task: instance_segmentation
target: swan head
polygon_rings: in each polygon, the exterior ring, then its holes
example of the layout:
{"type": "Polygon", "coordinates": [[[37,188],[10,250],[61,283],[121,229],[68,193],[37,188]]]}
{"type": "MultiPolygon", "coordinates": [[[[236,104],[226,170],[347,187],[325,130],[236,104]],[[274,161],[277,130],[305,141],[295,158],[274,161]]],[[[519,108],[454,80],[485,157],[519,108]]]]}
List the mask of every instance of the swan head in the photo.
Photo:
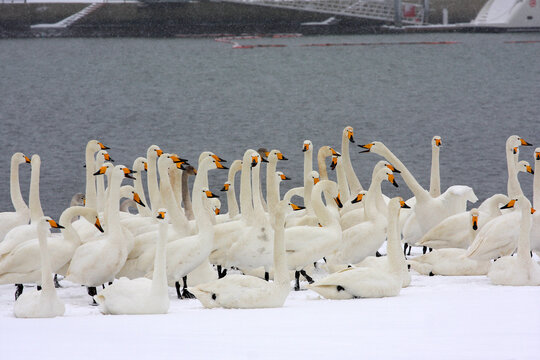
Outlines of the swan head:
{"type": "Polygon", "coordinates": [[[479,210],[476,208],[474,208],[470,210],[471,219],[472,225],[472,229],[476,231],[478,228],[478,224],[479,210]]]}
{"type": "Polygon", "coordinates": [[[251,155],[251,168],[253,168],[260,164],[260,155],[259,155],[256,153],[255,153],[251,155]]]}
{"type": "Polygon", "coordinates": [[[336,167],[338,163],[338,157],[336,156],[332,156],[332,159],[330,164],[330,168],[331,170],[335,170],[336,167]]]}
{"type": "Polygon", "coordinates": [[[185,172],[189,175],[196,175],[197,173],[196,169],[192,166],[191,165],[187,165],[184,169],[185,172]]]}
{"type": "Polygon", "coordinates": [[[122,171],[123,174],[125,178],[130,178],[128,179],[136,180],[136,179],[132,174],[136,173],[137,172],[123,165],[119,165],[114,168],[115,171],[122,171]],[[119,170],[116,170],[117,169],[119,170]]]}
{"type": "Polygon", "coordinates": [[[156,220],[157,218],[159,222],[166,222],[167,220],[167,212],[165,208],[159,208],[156,214],[156,220]]]}
{"type": "Polygon", "coordinates": [[[27,156],[20,152],[17,152],[12,155],[12,163],[16,163],[17,165],[25,163],[31,163],[31,160],[27,156]]]}
{"type": "Polygon", "coordinates": [[[273,160],[273,159],[282,160],[288,160],[279,150],[275,150],[275,149],[268,153],[267,157],[273,160]]]}
{"type": "Polygon", "coordinates": [[[362,153],[373,152],[379,154],[385,146],[381,142],[375,141],[370,143],[361,145],[359,144],[358,146],[366,150],[360,151],[360,153],[362,153]]]}
{"type": "Polygon", "coordinates": [[[364,199],[364,197],[367,193],[367,191],[363,190],[353,199],[351,201],[352,204],[359,203],[364,199]]]}
{"type": "Polygon", "coordinates": [[[207,157],[209,157],[219,162],[226,162],[228,161],[218,156],[212,152],[208,151],[203,151],[199,156],[199,164],[207,157]]]}
{"type": "Polygon", "coordinates": [[[385,179],[389,181],[393,186],[398,187],[399,187],[396,181],[395,180],[394,172],[388,168],[387,167],[383,167],[376,173],[375,178],[376,179],[380,181],[382,181],[385,179]]]}
{"type": "Polygon", "coordinates": [[[351,143],[354,143],[354,134],[353,127],[351,126],[346,126],[343,131],[343,136],[347,138],[351,143]]]}
{"type": "Polygon", "coordinates": [[[432,139],[432,146],[437,148],[441,146],[442,145],[442,141],[440,136],[434,136],[432,139]]]}
{"type": "Polygon", "coordinates": [[[65,229],[63,228],[65,227],[59,224],[49,216],[43,216],[42,219],[41,223],[46,226],[48,226],[51,228],[65,229]]]}
{"type": "Polygon", "coordinates": [[[213,193],[208,188],[204,187],[203,186],[202,191],[208,199],[215,198],[219,198],[219,196],[213,193]]]}
{"type": "Polygon", "coordinates": [[[183,158],[181,158],[176,154],[168,154],[168,157],[174,162],[172,163],[179,164],[184,164],[189,165],[188,160],[183,158]]]}
{"type": "Polygon", "coordinates": [[[311,141],[309,140],[305,140],[303,143],[303,145],[302,152],[306,152],[312,150],[312,148],[313,146],[311,141]]]}
{"type": "Polygon", "coordinates": [[[224,192],[228,191],[231,185],[231,182],[227,181],[228,182],[225,182],[221,190],[219,191],[226,191],[224,192]]]}
{"type": "Polygon", "coordinates": [[[532,174],[534,174],[534,171],[528,161],[522,160],[523,161],[519,161],[517,165],[517,171],[520,172],[526,172],[532,174]]]}
{"type": "Polygon", "coordinates": [[[290,178],[286,176],[283,172],[279,171],[278,172],[277,170],[276,175],[278,179],[278,181],[288,180],[292,180],[290,178]]]}
{"type": "Polygon", "coordinates": [[[519,136],[517,135],[512,135],[507,139],[506,144],[508,149],[509,149],[520,146],[532,146],[532,144],[528,142],[519,136]]]}
{"type": "Polygon", "coordinates": [[[85,202],[85,194],[81,193],[76,193],[72,198],[70,202],[70,207],[73,206],[84,206],[85,202]]]}
{"type": "Polygon", "coordinates": [[[316,171],[311,171],[310,176],[313,181],[313,185],[316,185],[320,180],[320,176],[318,172],[316,171]]]}
{"type": "Polygon", "coordinates": [[[106,150],[110,149],[110,148],[106,146],[101,142],[97,140],[90,140],[87,144],[87,150],[92,150],[90,151],[96,152],[100,150],[106,150]]]}
{"type": "Polygon", "coordinates": [[[159,146],[155,145],[152,145],[148,148],[147,153],[147,158],[150,159],[155,159],[161,157],[162,153],[163,155],[163,151],[159,146]]]}
{"type": "Polygon", "coordinates": [[[33,154],[31,158],[31,163],[32,167],[36,166],[40,166],[41,164],[41,160],[39,155],[37,154],[33,154]]]}
{"type": "Polygon", "coordinates": [[[536,148],[535,151],[535,160],[538,161],[540,160],[540,148],[536,148]]]}
{"type": "Polygon", "coordinates": [[[391,164],[385,161],[385,166],[389,169],[394,173],[401,173],[401,171],[397,169],[391,164]]]}
{"type": "Polygon", "coordinates": [[[514,208],[515,205],[518,200],[519,199],[511,199],[508,203],[501,207],[500,209],[505,209],[514,208]]]}
{"type": "Polygon", "coordinates": [[[97,158],[103,161],[114,162],[114,161],[111,157],[109,153],[105,150],[100,150],[97,155],[97,158]]]}
{"type": "Polygon", "coordinates": [[[263,162],[268,162],[267,158],[270,156],[270,153],[267,148],[262,147],[257,150],[257,153],[260,155],[262,163],[263,162]]]}

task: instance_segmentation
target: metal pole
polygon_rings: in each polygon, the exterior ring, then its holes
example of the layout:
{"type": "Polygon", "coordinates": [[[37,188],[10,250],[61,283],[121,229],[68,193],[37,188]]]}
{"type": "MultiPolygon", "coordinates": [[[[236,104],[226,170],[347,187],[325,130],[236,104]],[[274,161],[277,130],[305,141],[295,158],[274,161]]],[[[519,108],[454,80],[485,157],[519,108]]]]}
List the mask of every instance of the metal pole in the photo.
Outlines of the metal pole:
{"type": "Polygon", "coordinates": [[[394,0],[394,22],[396,27],[401,27],[402,25],[402,9],[401,0],[394,0]]]}
{"type": "Polygon", "coordinates": [[[429,0],[424,0],[423,3],[424,16],[423,17],[423,23],[426,24],[429,22],[429,10],[430,12],[429,4],[429,0]]]}

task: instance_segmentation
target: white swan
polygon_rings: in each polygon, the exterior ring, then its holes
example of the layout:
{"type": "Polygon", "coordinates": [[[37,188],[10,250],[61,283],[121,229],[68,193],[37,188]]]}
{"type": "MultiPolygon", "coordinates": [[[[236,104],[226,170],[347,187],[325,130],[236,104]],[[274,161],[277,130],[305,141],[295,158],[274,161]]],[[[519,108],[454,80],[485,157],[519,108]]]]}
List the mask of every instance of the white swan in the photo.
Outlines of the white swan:
{"type": "Polygon", "coordinates": [[[100,306],[100,311],[105,314],[163,314],[167,313],[170,305],[168,294],[166,271],[166,249],[168,225],[166,221],[165,210],[158,210],[159,234],[155,251],[153,276],[152,280],[145,278],[139,278],[132,280],[125,278],[121,278],[109,286],[99,292],[95,299],[100,306]]]}
{"type": "Polygon", "coordinates": [[[486,275],[490,269],[491,263],[489,260],[477,260],[466,257],[466,249],[454,248],[446,248],[442,249],[436,249],[423,255],[407,260],[412,269],[423,275],[464,276],[469,276],[486,275]]]}
{"type": "Polygon", "coordinates": [[[397,186],[392,170],[382,166],[374,175],[367,194],[364,207],[366,220],[343,231],[343,239],[339,244],[334,253],[328,255],[326,258],[329,264],[354,264],[359,262],[368,256],[374,255],[384,242],[386,238],[386,228],[387,224],[386,209],[382,213],[377,207],[377,203],[380,202],[382,197],[381,186],[382,181],[387,180],[397,186]]]}
{"type": "Polygon", "coordinates": [[[282,307],[289,293],[290,289],[285,252],[284,225],[285,210],[288,205],[284,200],[278,204],[274,210],[274,223],[273,260],[275,273],[273,282],[269,282],[253,276],[237,275],[229,275],[224,278],[208,283],[188,288],[206,308],[224,307],[225,308],[259,308],[282,307]]]}
{"type": "Polygon", "coordinates": [[[507,140],[505,146],[506,158],[507,162],[508,178],[507,187],[508,195],[511,199],[523,194],[517,178],[518,172],[516,168],[518,153],[519,155],[519,146],[531,146],[531,144],[526,141],[522,138],[516,135],[511,135],[507,140]]]}
{"type": "Polygon", "coordinates": [[[85,243],[76,250],[73,256],[69,267],[66,274],[66,280],[68,280],[89,287],[89,295],[95,295],[95,287],[108,282],[112,282],[126,261],[129,250],[129,244],[127,240],[123,229],[120,223],[119,207],[120,193],[120,187],[123,177],[131,173],[129,169],[122,165],[114,166],[111,178],[109,198],[107,206],[108,212],[107,227],[104,235],[101,239],[85,243]]]}
{"type": "Polygon", "coordinates": [[[42,290],[40,291],[27,292],[19,296],[14,306],[14,316],[20,318],[45,318],[61,316],[65,313],[65,305],[59,300],[54,287],[51,268],[49,258],[49,253],[47,247],[47,238],[49,226],[60,228],[62,227],[56,223],[50,217],[42,217],[37,224],[37,232],[40,248],[41,270],[41,278],[42,290]]]}
{"type": "MultiPolygon", "coordinates": [[[[344,168],[346,174],[346,178],[349,189],[349,196],[358,194],[363,188],[355,173],[351,162],[349,150],[349,143],[354,143],[354,129],[350,126],[346,126],[342,133],[342,144],[341,148],[342,160],[344,168]]],[[[344,204],[346,201],[344,198],[343,200],[344,204]]]]}
{"type": "Polygon", "coordinates": [[[440,147],[442,144],[442,140],[440,136],[434,136],[431,143],[432,147],[432,156],[430,176],[430,188],[429,192],[431,196],[435,198],[441,195],[440,179],[439,156],[440,147]]]}
{"type": "Polygon", "coordinates": [[[376,298],[398,295],[403,285],[403,267],[400,242],[399,220],[399,211],[402,203],[400,198],[392,198],[388,205],[389,212],[388,235],[388,243],[394,243],[393,250],[399,251],[390,251],[388,256],[379,261],[387,263],[383,266],[348,268],[328,276],[308,286],[308,288],[318,293],[328,299],[376,298]]]}
{"type": "MultiPolygon", "coordinates": [[[[535,209],[540,207],[540,148],[535,148],[535,170],[533,184],[533,202],[535,209]]],[[[531,250],[540,255],[540,211],[538,211],[533,214],[532,224],[530,238],[531,246],[531,250]]]]}
{"type": "Polygon", "coordinates": [[[11,158],[10,181],[10,191],[11,199],[15,212],[4,212],[0,213],[0,242],[2,241],[7,233],[16,226],[28,224],[30,217],[30,211],[21,194],[19,179],[19,165],[25,163],[29,163],[32,161],[21,152],[18,152],[13,154],[11,158]]]}
{"type": "Polygon", "coordinates": [[[266,189],[268,211],[269,215],[273,216],[274,209],[277,205],[279,201],[280,197],[279,190],[279,184],[278,180],[276,176],[277,166],[277,162],[280,160],[288,160],[281,151],[274,149],[268,153],[267,158],[268,163],[267,166],[267,172],[266,179],[267,191],[266,189]]]}
{"type": "Polygon", "coordinates": [[[473,242],[466,251],[466,256],[472,259],[479,260],[488,260],[512,254],[516,248],[519,235],[519,225],[522,212],[520,208],[526,204],[519,203],[515,198],[500,209],[509,209],[514,208],[514,210],[499,216],[483,226],[477,234],[473,242]]]}
{"type": "MultiPolygon", "coordinates": [[[[434,199],[417,181],[401,161],[381,142],[373,142],[365,145],[358,145],[368,150],[362,152],[374,152],[384,157],[397,168],[401,171],[401,175],[408,186],[415,196],[416,200],[416,204],[414,208],[415,215],[421,230],[421,236],[444,219],[452,215],[466,210],[467,201],[476,202],[477,199],[472,188],[465,186],[455,185],[447,189],[444,193],[434,199]]],[[[415,243],[420,239],[404,239],[404,242],[415,243]]]]}
{"type": "Polygon", "coordinates": [[[31,165],[32,169],[31,176],[31,180],[29,197],[30,215],[30,224],[19,225],[13,228],[5,235],[4,240],[0,244],[0,256],[8,253],[18,245],[28,240],[37,238],[37,224],[43,216],[39,192],[39,182],[41,161],[39,155],[34,154],[31,159],[31,165]]]}
{"type": "Polygon", "coordinates": [[[160,198],[157,175],[157,160],[163,153],[159,146],[155,145],[151,145],[147,150],[147,183],[149,198],[150,202],[146,204],[153,210],[157,210],[160,206],[160,198]]]}
{"type": "Polygon", "coordinates": [[[446,248],[456,248],[467,249],[474,240],[479,230],[497,216],[501,215],[500,206],[507,203],[511,200],[504,194],[496,194],[485,200],[479,208],[474,208],[469,211],[456,214],[445,219],[426,233],[417,244],[418,245],[435,249],[446,248]]]}
{"type": "Polygon", "coordinates": [[[517,254],[516,256],[507,255],[499,259],[493,263],[488,273],[488,277],[493,284],[500,285],[523,286],[540,286],[540,265],[530,257],[530,233],[532,217],[531,213],[534,212],[528,199],[523,196],[519,196],[518,200],[520,208],[521,216],[519,223],[519,234],[517,254]]]}
{"type": "Polygon", "coordinates": [[[229,220],[233,220],[240,214],[238,204],[236,199],[235,186],[235,177],[236,173],[242,169],[242,160],[234,160],[229,169],[228,175],[228,179],[221,190],[227,192],[227,203],[228,213],[223,215],[223,216],[227,215],[229,220]]]}
{"type": "MultiPolygon", "coordinates": [[[[50,268],[53,273],[65,274],[62,270],[71,259],[74,252],[81,243],[79,236],[72,226],[70,220],[75,216],[84,216],[88,222],[94,223],[96,227],[102,232],[96,210],[94,209],[76,206],[65,209],[59,220],[60,224],[65,224],[65,228],[62,229],[62,234],[52,234],[47,237],[47,247],[49,251],[50,268]]],[[[6,284],[41,283],[41,262],[38,260],[41,249],[41,241],[38,239],[31,239],[21,244],[8,253],[0,256],[0,284],[6,284]]],[[[22,291],[21,287],[18,292],[22,291]]]]}
{"type": "Polygon", "coordinates": [[[310,279],[304,271],[305,267],[310,265],[335,251],[338,245],[342,240],[342,233],[339,221],[339,213],[337,207],[341,207],[342,205],[338,197],[338,188],[335,182],[327,180],[321,180],[313,187],[312,194],[312,204],[318,220],[318,226],[313,226],[305,225],[286,227],[285,232],[288,270],[295,270],[295,280],[296,278],[295,291],[300,289],[299,279],[300,273],[310,281],[310,279]],[[322,195],[323,192],[329,193],[327,206],[323,202],[322,195]]]}

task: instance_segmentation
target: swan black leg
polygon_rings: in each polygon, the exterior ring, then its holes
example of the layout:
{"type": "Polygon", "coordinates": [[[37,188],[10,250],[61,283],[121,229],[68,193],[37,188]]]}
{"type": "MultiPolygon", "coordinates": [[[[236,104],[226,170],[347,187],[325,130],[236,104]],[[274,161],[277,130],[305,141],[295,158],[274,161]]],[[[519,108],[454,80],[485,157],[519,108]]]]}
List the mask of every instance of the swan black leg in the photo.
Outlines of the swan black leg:
{"type": "Polygon", "coordinates": [[[433,248],[428,248],[429,252],[432,252],[433,250],[433,248]]]}
{"type": "Polygon", "coordinates": [[[24,288],[23,284],[14,284],[16,285],[15,300],[17,300],[19,296],[23,293],[24,288]]]}
{"type": "Polygon", "coordinates": [[[408,255],[407,254],[407,250],[408,244],[406,243],[404,243],[404,256],[408,255]]]}
{"type": "Polygon", "coordinates": [[[409,247],[407,255],[408,256],[412,255],[411,254],[412,247],[410,244],[409,247]]]}
{"type": "Polygon", "coordinates": [[[222,278],[222,272],[221,274],[222,267],[221,265],[217,265],[216,268],[219,280],[220,279],[222,278]]]}
{"type": "Polygon", "coordinates": [[[381,257],[382,255],[378,250],[375,255],[377,257],[381,257]]]}
{"type": "Polygon", "coordinates": [[[428,248],[425,246],[423,246],[423,254],[426,254],[428,248]]]}
{"type": "Polygon", "coordinates": [[[183,279],[183,287],[182,294],[183,298],[190,299],[194,299],[195,297],[194,295],[187,290],[187,276],[184,276],[183,279]]]}
{"type": "Polygon", "coordinates": [[[37,285],[37,291],[41,291],[42,289],[43,288],[39,285],[37,285]]]}
{"type": "Polygon", "coordinates": [[[269,272],[266,272],[265,270],[265,280],[268,281],[269,281],[269,272]]]}
{"type": "Polygon", "coordinates": [[[295,271],[295,285],[294,289],[295,291],[299,291],[300,289],[300,282],[299,284],[300,273],[299,271],[295,271]]]}
{"type": "Polygon", "coordinates": [[[98,305],[95,300],[94,297],[96,294],[97,296],[97,291],[96,287],[87,287],[88,296],[89,294],[92,298],[92,306],[96,306],[98,305]]]}
{"type": "Polygon", "coordinates": [[[314,280],[307,274],[305,270],[301,270],[300,273],[300,275],[301,273],[303,277],[304,275],[304,277],[308,282],[310,284],[314,283],[314,280]]]}
{"type": "Polygon", "coordinates": [[[180,289],[180,284],[177,280],[175,283],[175,287],[178,299],[182,299],[182,297],[180,289]]]}
{"type": "Polygon", "coordinates": [[[54,277],[54,284],[55,288],[59,288],[63,287],[59,284],[58,278],[58,274],[55,274],[54,277]]]}

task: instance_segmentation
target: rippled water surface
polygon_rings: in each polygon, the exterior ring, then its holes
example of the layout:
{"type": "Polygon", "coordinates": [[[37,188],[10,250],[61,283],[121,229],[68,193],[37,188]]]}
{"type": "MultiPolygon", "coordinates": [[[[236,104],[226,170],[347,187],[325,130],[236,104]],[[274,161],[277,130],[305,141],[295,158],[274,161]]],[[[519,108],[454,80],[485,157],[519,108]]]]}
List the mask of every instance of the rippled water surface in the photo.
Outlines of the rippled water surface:
{"type": "MultiPolygon", "coordinates": [[[[0,211],[11,211],[9,192],[9,160],[14,151],[42,155],[41,200],[45,213],[58,217],[75,192],[84,191],[84,149],[87,141],[96,138],[111,147],[110,154],[119,163],[130,165],[137,156],[145,155],[148,145],[159,144],[166,152],[175,152],[195,163],[200,151],[210,150],[229,160],[240,158],[246,148],[279,148],[290,160],[277,166],[294,180],[281,186],[283,190],[301,184],[303,139],[311,139],[317,148],[326,144],[339,148],[342,128],[347,125],[354,126],[356,143],[382,140],[405,164],[425,187],[429,186],[430,142],[432,135],[442,135],[441,164],[442,189],[454,184],[472,185],[481,201],[495,192],[506,192],[505,139],[516,133],[540,146],[539,115],[540,111],[540,43],[507,43],[518,40],[540,40],[540,34],[418,34],[261,39],[238,41],[247,44],[284,44],[279,48],[233,49],[231,45],[208,39],[46,39],[0,40],[0,165],[0,211]],[[458,41],[447,45],[391,45],[306,47],[301,45],[314,43],[411,42],[416,41],[458,41]]],[[[364,187],[369,185],[372,167],[380,158],[374,154],[358,154],[358,148],[350,148],[353,165],[364,187]]],[[[217,190],[226,179],[226,172],[214,170],[210,173],[212,190],[217,190]]],[[[410,193],[398,175],[399,190],[383,183],[383,191],[408,197],[410,193]]],[[[27,196],[30,170],[24,164],[20,169],[23,194],[27,196]]],[[[532,175],[520,174],[526,195],[532,196],[532,175]]],[[[520,158],[533,163],[533,148],[522,149],[520,158]]]]}

